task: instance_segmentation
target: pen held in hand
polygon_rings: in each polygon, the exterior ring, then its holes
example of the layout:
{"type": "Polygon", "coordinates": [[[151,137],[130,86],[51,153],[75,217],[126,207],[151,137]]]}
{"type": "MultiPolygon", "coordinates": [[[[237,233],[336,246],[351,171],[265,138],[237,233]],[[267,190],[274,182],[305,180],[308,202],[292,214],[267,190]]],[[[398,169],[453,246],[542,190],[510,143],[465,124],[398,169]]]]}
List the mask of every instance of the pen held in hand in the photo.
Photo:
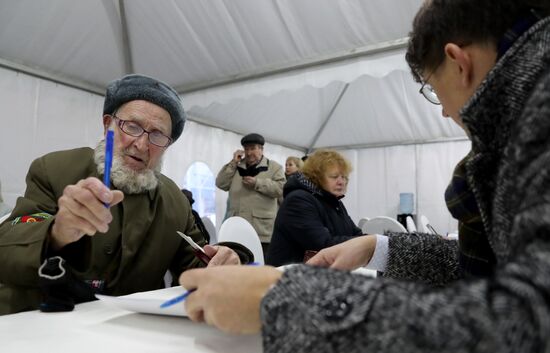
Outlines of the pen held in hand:
{"type": "MultiPolygon", "coordinates": [[[[113,153],[113,149],[114,131],[111,124],[107,131],[106,137],[105,152],[104,171],[103,184],[108,188],[110,188],[110,176],[112,163],[113,153]]],[[[107,209],[109,207],[109,203],[103,203],[107,209]]]]}
{"type": "MultiPolygon", "coordinates": [[[[196,288],[188,290],[187,291],[180,295],[168,300],[164,302],[160,305],[160,308],[165,308],[181,302],[187,298],[187,296],[188,296],[196,290],[196,288]]],[[[245,265],[249,266],[256,266],[260,265],[260,264],[256,262],[252,262],[245,265]]]]}
{"type": "Polygon", "coordinates": [[[176,304],[181,302],[186,299],[186,297],[196,290],[197,289],[193,289],[186,291],[182,294],[166,301],[161,304],[160,307],[161,308],[165,308],[176,304]]]}

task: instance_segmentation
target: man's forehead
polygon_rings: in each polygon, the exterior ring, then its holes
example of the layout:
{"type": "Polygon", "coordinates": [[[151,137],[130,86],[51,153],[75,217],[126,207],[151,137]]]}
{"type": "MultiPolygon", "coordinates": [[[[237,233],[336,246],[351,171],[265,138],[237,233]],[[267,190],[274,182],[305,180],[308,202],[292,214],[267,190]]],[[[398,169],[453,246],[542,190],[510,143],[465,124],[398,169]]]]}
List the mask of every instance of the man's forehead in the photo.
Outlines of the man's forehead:
{"type": "Polygon", "coordinates": [[[259,144],[247,144],[243,146],[245,150],[246,149],[258,149],[263,147],[259,144]]]}
{"type": "Polygon", "coordinates": [[[151,124],[157,127],[162,127],[170,131],[171,127],[171,118],[169,113],[163,108],[151,102],[140,100],[135,100],[123,104],[117,111],[117,115],[121,115],[124,114],[123,118],[130,119],[143,124],[151,124]]]}

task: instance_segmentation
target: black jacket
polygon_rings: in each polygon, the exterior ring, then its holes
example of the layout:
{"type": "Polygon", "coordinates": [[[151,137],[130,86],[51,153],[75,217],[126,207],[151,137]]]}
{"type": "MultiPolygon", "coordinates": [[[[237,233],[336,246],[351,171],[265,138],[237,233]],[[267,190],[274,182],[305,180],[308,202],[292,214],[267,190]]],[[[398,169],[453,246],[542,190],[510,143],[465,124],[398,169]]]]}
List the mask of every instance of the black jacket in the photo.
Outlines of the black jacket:
{"type": "Polygon", "coordinates": [[[286,264],[303,262],[305,250],[312,250],[316,251],[343,242],[361,234],[361,230],[354,224],[342,202],[337,197],[317,187],[300,173],[296,173],[290,177],[284,187],[284,198],[277,215],[274,226],[274,230],[267,258],[267,263],[274,266],[278,266],[286,264]]]}

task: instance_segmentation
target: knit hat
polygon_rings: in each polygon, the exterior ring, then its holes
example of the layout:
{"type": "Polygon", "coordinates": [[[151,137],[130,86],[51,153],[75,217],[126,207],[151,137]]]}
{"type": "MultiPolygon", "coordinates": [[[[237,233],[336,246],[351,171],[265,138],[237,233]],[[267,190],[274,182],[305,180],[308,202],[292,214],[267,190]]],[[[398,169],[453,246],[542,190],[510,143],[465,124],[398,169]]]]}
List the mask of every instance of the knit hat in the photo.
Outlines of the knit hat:
{"type": "Polygon", "coordinates": [[[265,142],[264,138],[262,135],[255,133],[250,133],[242,138],[241,141],[241,145],[244,146],[248,144],[258,144],[263,146],[265,142]]]}
{"type": "Polygon", "coordinates": [[[143,100],[148,101],[163,108],[170,114],[172,125],[171,137],[175,142],[182,133],[186,117],[180,98],[175,90],[166,84],[162,82],[147,76],[136,74],[131,74],[109,83],[107,87],[104,104],[103,114],[113,114],[122,104],[135,100],[143,100]]]}

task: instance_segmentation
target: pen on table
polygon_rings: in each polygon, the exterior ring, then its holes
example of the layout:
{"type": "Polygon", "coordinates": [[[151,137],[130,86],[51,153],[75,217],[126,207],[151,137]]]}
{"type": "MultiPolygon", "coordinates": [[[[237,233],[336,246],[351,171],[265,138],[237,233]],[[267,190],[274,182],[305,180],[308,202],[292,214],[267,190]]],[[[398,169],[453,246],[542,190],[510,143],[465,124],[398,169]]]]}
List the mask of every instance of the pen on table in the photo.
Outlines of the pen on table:
{"type": "MultiPolygon", "coordinates": [[[[110,188],[110,177],[112,162],[113,154],[113,150],[114,130],[111,122],[108,128],[106,135],[105,154],[104,170],[104,174],[103,181],[104,185],[110,188]]],[[[105,207],[109,208],[109,203],[104,203],[105,207]]]]}
{"type": "MultiPolygon", "coordinates": [[[[161,304],[159,308],[165,308],[181,302],[187,298],[187,296],[188,296],[196,290],[196,288],[185,291],[183,294],[182,294],[166,301],[161,304]]],[[[260,265],[260,264],[256,262],[255,262],[250,263],[245,265],[251,266],[255,266],[260,265]]]]}

